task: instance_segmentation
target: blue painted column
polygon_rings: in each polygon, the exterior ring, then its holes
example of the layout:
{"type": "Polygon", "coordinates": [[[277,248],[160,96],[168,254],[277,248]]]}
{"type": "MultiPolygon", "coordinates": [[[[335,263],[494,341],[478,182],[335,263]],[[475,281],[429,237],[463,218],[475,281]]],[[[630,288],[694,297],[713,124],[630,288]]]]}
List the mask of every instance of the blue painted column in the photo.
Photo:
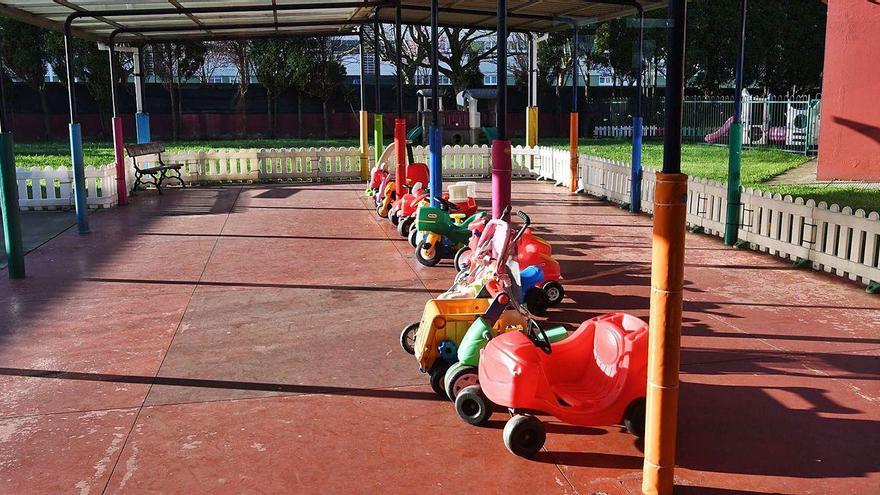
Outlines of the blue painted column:
{"type": "Polygon", "coordinates": [[[70,116],[69,133],[70,139],[71,161],[73,177],[77,226],[79,234],[85,234],[89,232],[87,193],[85,187],[84,165],[82,139],[80,124],[76,122],[76,108],[75,79],[73,74],[72,37],[70,26],[72,21],[69,17],[64,26],[64,43],[70,116]]]}
{"type": "Polygon", "coordinates": [[[150,122],[149,114],[141,112],[138,112],[135,117],[136,119],[136,124],[137,142],[140,144],[146,143],[151,141],[150,122]]]}
{"type": "Polygon", "coordinates": [[[631,168],[631,189],[630,212],[637,213],[641,212],[641,199],[642,189],[641,184],[642,174],[642,151],[643,129],[642,104],[642,85],[644,53],[644,11],[640,4],[636,4],[639,11],[639,26],[638,59],[636,70],[637,77],[636,94],[636,109],[633,118],[631,168]]]}
{"type": "Polygon", "coordinates": [[[430,170],[429,187],[431,196],[430,200],[432,206],[436,207],[440,204],[434,197],[443,195],[442,179],[442,129],[440,124],[439,111],[440,102],[438,49],[439,41],[439,13],[438,0],[431,0],[431,85],[432,109],[431,125],[429,129],[429,164],[430,170]]]}
{"type": "Polygon", "coordinates": [[[443,195],[442,173],[442,128],[435,126],[431,126],[428,131],[429,135],[429,165],[430,171],[429,184],[429,188],[431,196],[431,205],[436,207],[439,203],[435,198],[443,195]]]}

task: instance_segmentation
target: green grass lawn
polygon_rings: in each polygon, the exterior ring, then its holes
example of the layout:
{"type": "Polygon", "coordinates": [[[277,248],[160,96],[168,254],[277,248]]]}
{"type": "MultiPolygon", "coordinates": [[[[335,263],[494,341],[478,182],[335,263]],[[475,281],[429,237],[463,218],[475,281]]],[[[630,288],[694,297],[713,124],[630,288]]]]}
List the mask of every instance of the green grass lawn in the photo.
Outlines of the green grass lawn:
{"type": "MultiPolygon", "coordinates": [[[[776,150],[745,150],[743,154],[742,171],[742,182],[745,187],[751,187],[784,195],[800,196],[843,206],[868,210],[880,210],[880,190],[868,190],[850,186],[782,185],[767,185],[763,183],[774,177],[809,160],[809,157],[776,150]]],[[[357,138],[347,139],[279,139],[184,141],[166,145],[169,151],[191,151],[209,149],[231,149],[358,146],[357,138]]],[[[726,147],[701,144],[684,144],[682,148],[682,170],[689,175],[726,182],[727,176],[728,151],[726,147]]],[[[69,166],[69,150],[67,142],[46,142],[42,143],[15,143],[16,165],[25,167],[60,166],[69,166]]],[[[628,140],[603,140],[583,140],[580,149],[581,153],[626,162],[630,162],[631,146],[628,140]]],[[[84,143],[85,165],[102,166],[112,162],[113,158],[112,143],[84,143]]],[[[643,154],[643,163],[646,168],[660,168],[662,164],[662,143],[652,141],[644,143],[643,154]]],[[[546,138],[541,141],[542,145],[567,147],[567,140],[546,138]]],[[[514,144],[523,144],[521,140],[514,140],[514,144]]]]}

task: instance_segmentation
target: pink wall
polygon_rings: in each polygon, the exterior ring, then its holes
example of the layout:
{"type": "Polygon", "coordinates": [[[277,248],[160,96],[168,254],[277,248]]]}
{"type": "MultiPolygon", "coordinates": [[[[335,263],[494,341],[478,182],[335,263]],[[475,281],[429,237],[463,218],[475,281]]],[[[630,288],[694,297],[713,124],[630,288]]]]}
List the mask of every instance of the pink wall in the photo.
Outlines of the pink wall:
{"type": "Polygon", "coordinates": [[[880,3],[875,0],[828,0],[828,11],[818,161],[818,179],[880,180],[880,3]]]}

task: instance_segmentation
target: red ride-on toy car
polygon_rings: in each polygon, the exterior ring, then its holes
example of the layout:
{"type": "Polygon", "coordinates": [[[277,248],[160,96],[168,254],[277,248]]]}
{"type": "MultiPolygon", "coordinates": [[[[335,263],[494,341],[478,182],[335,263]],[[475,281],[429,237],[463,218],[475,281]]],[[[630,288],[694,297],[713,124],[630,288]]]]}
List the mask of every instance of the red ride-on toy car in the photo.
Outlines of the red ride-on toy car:
{"type": "Polygon", "coordinates": [[[479,364],[479,384],[463,388],[456,398],[456,411],[463,420],[472,424],[478,424],[488,419],[490,402],[508,408],[513,415],[504,428],[504,442],[509,451],[519,456],[530,458],[541,449],[546,438],[543,424],[534,416],[520,412],[526,410],[547,413],[566,423],[581,426],[598,426],[623,424],[629,432],[639,437],[644,436],[647,365],[648,327],[644,321],[627,314],[612,313],[587,320],[565,340],[550,344],[545,333],[531,320],[528,335],[520,332],[510,332],[491,339],[483,352],[479,364]]]}

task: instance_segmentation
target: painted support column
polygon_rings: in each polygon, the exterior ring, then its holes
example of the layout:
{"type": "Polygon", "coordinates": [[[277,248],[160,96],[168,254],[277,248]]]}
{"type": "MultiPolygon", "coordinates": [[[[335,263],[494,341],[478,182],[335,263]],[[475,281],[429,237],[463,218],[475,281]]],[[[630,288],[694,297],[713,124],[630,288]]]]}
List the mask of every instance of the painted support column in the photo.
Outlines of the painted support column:
{"type": "Polygon", "coordinates": [[[369,162],[369,150],[368,113],[366,109],[365,97],[366,97],[363,35],[362,31],[359,31],[359,66],[360,70],[359,79],[360,110],[359,115],[359,147],[361,176],[362,180],[369,180],[370,169],[369,162]]]}
{"type": "MultiPolygon", "coordinates": [[[[26,274],[20,216],[20,210],[14,155],[13,136],[7,127],[6,118],[6,107],[4,78],[0,76],[0,208],[2,212],[3,229],[7,259],[7,272],[10,279],[16,279],[25,278],[26,274]]],[[[0,56],[0,75],[5,71],[1,54],[0,56]]]]}
{"type": "Polygon", "coordinates": [[[374,129],[374,151],[376,164],[377,164],[384,149],[383,122],[383,118],[381,106],[381,64],[379,34],[380,26],[377,16],[374,18],[373,45],[373,50],[374,58],[373,63],[375,88],[374,86],[375,102],[374,129]]]}
{"type": "Polygon", "coordinates": [[[431,86],[432,94],[431,125],[428,130],[429,136],[429,162],[430,174],[429,185],[431,206],[438,207],[439,203],[436,198],[442,196],[443,191],[442,180],[442,130],[439,119],[440,98],[439,91],[439,63],[438,59],[439,31],[438,25],[439,19],[438,0],[431,0],[430,6],[431,16],[430,24],[431,38],[431,86]]]}
{"type": "Polygon", "coordinates": [[[5,245],[7,256],[7,268],[9,278],[14,279],[25,278],[26,274],[19,209],[19,202],[13,146],[13,134],[4,130],[0,134],[0,202],[2,208],[3,231],[5,238],[5,245]]]}
{"type": "Polygon", "coordinates": [[[641,182],[643,173],[642,166],[643,119],[642,114],[643,73],[644,49],[644,10],[640,4],[636,4],[639,11],[639,25],[638,60],[636,70],[637,75],[635,112],[633,118],[632,141],[631,170],[631,188],[630,211],[637,214],[641,211],[641,199],[642,191],[641,182]]]}
{"type": "Polygon", "coordinates": [[[141,144],[146,143],[151,141],[150,121],[149,114],[144,112],[144,79],[142,55],[141,48],[137,48],[134,54],[133,60],[134,64],[135,88],[136,112],[135,118],[137,143],[141,144]]]}
{"type": "Polygon", "coordinates": [[[81,129],[80,124],[76,122],[76,108],[75,79],[73,74],[72,37],[70,29],[70,17],[64,27],[64,40],[66,71],[70,116],[69,132],[72,170],[73,170],[73,183],[77,225],[77,229],[80,234],[86,234],[90,231],[88,217],[87,194],[85,187],[84,164],[81,129]]]}
{"type": "Polygon", "coordinates": [[[400,198],[406,193],[407,172],[406,167],[407,158],[406,145],[406,121],[403,117],[403,90],[402,51],[401,8],[400,2],[398,3],[395,12],[395,36],[396,70],[397,112],[397,117],[395,121],[394,133],[396,150],[397,171],[396,178],[397,197],[400,198]]]}
{"type": "Polygon", "coordinates": [[[496,219],[502,218],[502,213],[511,203],[512,169],[511,143],[507,135],[507,47],[508,32],[506,15],[508,7],[507,0],[497,0],[497,100],[496,123],[497,133],[496,138],[492,143],[492,216],[496,219]]]}
{"type": "Polygon", "coordinates": [[[746,26],[747,18],[747,0],[741,0],[741,13],[738,52],[735,79],[734,121],[729,130],[729,154],[727,192],[727,206],[724,243],[731,246],[736,244],[738,240],[738,231],[740,224],[741,190],[741,167],[743,136],[742,109],[743,74],[746,26]]]}
{"type": "Polygon", "coordinates": [[[570,120],[570,144],[569,148],[570,154],[570,192],[577,192],[578,188],[579,162],[579,125],[578,102],[578,80],[579,76],[578,65],[579,45],[578,28],[576,24],[573,25],[572,56],[572,98],[570,120]]]}
{"type": "Polygon", "coordinates": [[[647,398],[642,492],[649,495],[671,495],[673,491],[678,407],[682,297],[684,276],[687,176],[681,173],[681,135],[687,7],[687,0],[670,0],[668,8],[667,74],[663,169],[656,177],[654,225],[653,229],[647,398]]]}
{"type": "Polygon", "coordinates": [[[123,206],[128,204],[127,192],[126,169],[124,154],[124,141],[122,121],[118,114],[118,103],[115,78],[115,53],[112,41],[108,45],[109,73],[110,79],[111,101],[113,116],[111,120],[113,131],[114,153],[116,177],[116,184],[118,204],[123,206]]]}
{"type": "Polygon", "coordinates": [[[526,145],[532,147],[537,146],[538,140],[538,118],[537,95],[537,43],[535,33],[528,33],[529,42],[528,49],[528,64],[527,83],[528,89],[526,115],[526,145]]]}

